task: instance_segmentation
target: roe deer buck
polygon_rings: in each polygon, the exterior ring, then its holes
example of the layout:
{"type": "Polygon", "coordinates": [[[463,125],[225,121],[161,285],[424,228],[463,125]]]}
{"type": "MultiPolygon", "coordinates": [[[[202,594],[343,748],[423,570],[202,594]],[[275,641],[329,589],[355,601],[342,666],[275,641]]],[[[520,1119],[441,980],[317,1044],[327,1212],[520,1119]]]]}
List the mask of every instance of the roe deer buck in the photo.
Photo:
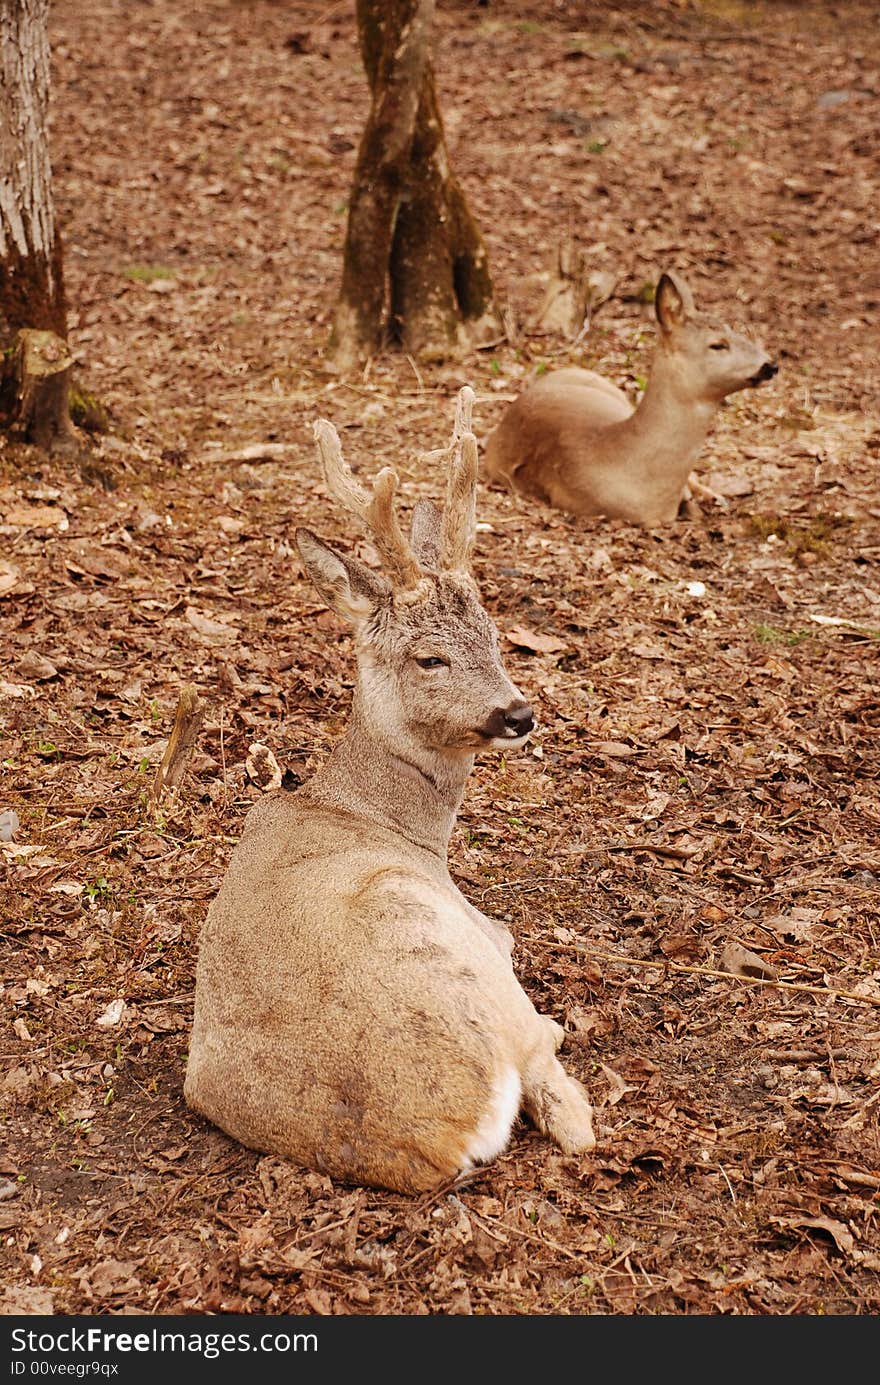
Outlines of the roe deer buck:
{"type": "Polygon", "coordinates": [[[761,347],[724,324],[697,312],[688,286],[680,276],[669,272],[662,274],[654,298],[659,337],[645,393],[635,410],[622,390],[597,372],[567,367],[539,378],[512,403],[485,445],[486,476],[574,515],[602,514],[650,527],[675,520],[682,501],[690,499],[690,491],[717,499],[713,492],[699,483],[691,469],[725,396],[773,377],[778,369],[761,347]]]}
{"type": "Polygon", "coordinates": [[[501,666],[496,629],[481,604],[467,561],[475,530],[477,444],[469,425],[473,394],[466,386],[459,395],[452,444],[439,453],[450,473],[444,512],[424,498],[414,508],[410,538],[404,538],[393,506],[397,475],[386,466],[367,492],[345,464],[336,430],[325,420],[314,425],[327,490],[368,528],[382,559],[384,574],[326,545],[308,529],[296,530],[298,550],[319,594],[354,627],[358,674],[350,725],[322,768],[300,790],[261,801],[251,811],[202,933],[185,1093],[188,1104],[242,1143],[349,1181],[412,1193],[427,1190],[504,1151],[521,1108],[568,1153],[593,1149],[592,1111],[580,1083],[568,1076],[555,1055],[564,1034],[559,1024],[537,1012],[513,974],[510,932],[472,907],[452,881],[446,864],[449,838],[476,750],[520,748],[533,727],[532,712],[501,666]]]}

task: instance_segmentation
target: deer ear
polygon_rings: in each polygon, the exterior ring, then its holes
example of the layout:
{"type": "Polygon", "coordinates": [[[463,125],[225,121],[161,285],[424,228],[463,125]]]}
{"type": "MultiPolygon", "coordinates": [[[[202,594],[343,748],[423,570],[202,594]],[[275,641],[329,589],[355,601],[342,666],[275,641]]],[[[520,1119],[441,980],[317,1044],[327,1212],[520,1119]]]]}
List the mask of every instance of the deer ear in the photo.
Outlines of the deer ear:
{"type": "Polygon", "coordinates": [[[442,515],[437,505],[429,498],[422,498],[417,501],[412,514],[410,544],[420,565],[425,568],[435,571],[439,570],[442,538],[442,515]]]}
{"type": "Polygon", "coordinates": [[[681,277],[671,272],[666,272],[661,275],[655,294],[655,311],[658,322],[664,331],[669,331],[682,326],[694,312],[694,301],[689,287],[681,277]]]}
{"type": "Polygon", "coordinates": [[[319,593],[336,613],[355,626],[360,626],[391,593],[391,587],[385,579],[354,558],[336,553],[308,529],[298,528],[295,535],[297,546],[309,575],[319,593]]]}

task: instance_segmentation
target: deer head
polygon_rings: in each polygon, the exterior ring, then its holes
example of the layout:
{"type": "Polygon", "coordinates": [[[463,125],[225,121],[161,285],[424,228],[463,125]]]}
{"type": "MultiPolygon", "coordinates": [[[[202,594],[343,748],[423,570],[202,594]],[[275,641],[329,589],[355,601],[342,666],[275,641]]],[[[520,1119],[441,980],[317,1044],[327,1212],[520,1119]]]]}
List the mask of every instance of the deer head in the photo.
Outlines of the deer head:
{"type": "Polygon", "coordinates": [[[655,313],[660,331],[659,355],[675,377],[678,395],[684,399],[718,404],[725,397],[744,388],[756,386],[777,374],[778,367],[759,345],[721,320],[697,311],[690,288],[681,276],[667,270],[660,278],[655,295],[655,313]]]}
{"type": "Polygon", "coordinates": [[[358,669],[354,716],[360,727],[389,752],[431,778],[438,759],[465,758],[484,748],[517,748],[525,742],[534,725],[532,710],[504,671],[496,628],[482,605],[468,563],[475,532],[477,444],[470,426],[474,393],[466,386],[459,394],[451,444],[426,456],[447,465],[446,499],[442,512],[431,500],[420,499],[414,508],[409,535],[403,533],[394,507],[398,476],[391,467],[382,468],[368,491],[345,463],[337,430],[324,419],[315,423],[314,434],[328,492],[367,530],[381,558],[382,572],[330,546],[305,527],[296,531],[297,546],[310,577],[322,597],[354,630],[358,669]]]}

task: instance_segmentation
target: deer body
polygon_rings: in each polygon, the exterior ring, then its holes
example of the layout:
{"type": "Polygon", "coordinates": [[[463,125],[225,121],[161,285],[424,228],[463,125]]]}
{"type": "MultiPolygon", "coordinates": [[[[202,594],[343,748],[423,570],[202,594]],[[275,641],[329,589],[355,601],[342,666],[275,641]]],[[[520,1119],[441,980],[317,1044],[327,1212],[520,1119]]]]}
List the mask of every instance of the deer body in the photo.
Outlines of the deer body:
{"type": "Polygon", "coordinates": [[[646,389],[638,407],[633,408],[624,392],[598,373],[570,367],[541,376],[513,402],[485,444],[485,471],[493,479],[573,515],[602,514],[650,527],[673,521],[690,487],[702,490],[691,473],[715,416],[725,396],[773,376],[777,368],[759,345],[696,312],[689,288],[679,276],[664,273],[658,285],[655,304],[660,335],[646,389]]]}
{"type": "MultiPolygon", "coordinates": [[[[187,1102],[245,1145],[284,1156],[341,1180],[413,1192],[426,1190],[503,1151],[521,1109],[570,1153],[594,1147],[590,1106],[580,1085],[566,1074],[556,1056],[563,1030],[536,1010],[513,974],[510,932],[475,909],[454,885],[447,868],[448,841],[477,748],[521,745],[532,727],[532,713],[502,669],[494,630],[463,564],[472,529],[477,442],[465,428],[467,398],[460,405],[452,449],[447,512],[468,530],[464,546],[428,501],[415,508],[410,562],[386,512],[385,552],[397,565],[393,584],[302,530],[296,535],[301,554],[322,595],[356,626],[358,678],[350,727],[318,774],[295,794],[277,794],[253,807],[203,931],[197,972],[196,1005],[185,1086],[187,1102]]],[[[332,428],[320,423],[319,445],[331,491],[353,495],[332,428]]]]}

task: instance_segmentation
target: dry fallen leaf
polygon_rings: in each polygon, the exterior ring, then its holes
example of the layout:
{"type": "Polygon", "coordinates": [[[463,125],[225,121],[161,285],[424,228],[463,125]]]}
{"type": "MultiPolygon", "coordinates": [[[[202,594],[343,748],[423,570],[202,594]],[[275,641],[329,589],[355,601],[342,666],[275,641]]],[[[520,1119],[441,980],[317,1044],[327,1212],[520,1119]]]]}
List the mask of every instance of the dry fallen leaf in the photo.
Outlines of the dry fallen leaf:
{"type": "Polygon", "coordinates": [[[594,753],[603,755],[613,758],[626,758],[632,756],[636,753],[635,748],[623,742],[613,741],[603,741],[595,744],[592,749],[594,753]]]}
{"type": "Polygon", "coordinates": [[[669,652],[667,648],[655,641],[641,640],[631,646],[631,652],[641,658],[648,660],[662,661],[668,657],[669,652]]]}
{"type": "Polygon", "coordinates": [[[809,1217],[789,1216],[777,1217],[770,1217],[772,1223],[783,1228],[787,1227],[822,1230],[828,1233],[834,1241],[840,1253],[849,1257],[853,1254],[855,1244],[853,1236],[846,1226],[840,1221],[823,1216],[809,1217]]]}
{"type": "Polygon", "coordinates": [[[56,526],[61,529],[67,529],[70,525],[65,511],[55,506],[46,506],[19,505],[5,512],[4,521],[7,525],[23,528],[47,528],[56,526]]]}
{"type": "Polygon", "coordinates": [[[772,980],[777,979],[777,972],[771,965],[763,961],[758,955],[735,942],[730,942],[725,945],[720,958],[720,968],[734,975],[772,980]]]}
{"type": "Polygon", "coordinates": [[[225,622],[219,621],[207,616],[192,606],[188,606],[185,611],[185,618],[200,639],[206,643],[216,645],[236,642],[239,638],[238,630],[225,622]]]}
{"type": "Polygon", "coordinates": [[[50,660],[35,650],[31,650],[26,652],[18,662],[17,670],[19,674],[26,678],[32,679],[38,682],[52,679],[58,676],[58,669],[50,660]]]}
{"type": "Polygon", "coordinates": [[[141,1262],[133,1260],[118,1260],[113,1257],[101,1261],[80,1275],[80,1283],[83,1290],[91,1297],[99,1299],[131,1292],[140,1289],[140,1281],[132,1274],[141,1262]]]}
{"type": "Polygon", "coordinates": [[[16,1316],[21,1315],[48,1316],[54,1314],[54,1303],[52,1291],[45,1287],[18,1284],[7,1287],[0,1297],[0,1315],[16,1316]]]}
{"type": "Polygon", "coordinates": [[[709,472],[704,479],[706,485],[717,494],[730,498],[743,497],[753,494],[755,488],[753,482],[744,475],[729,475],[717,472],[709,472]]]}
{"type": "Polygon", "coordinates": [[[30,700],[36,699],[38,695],[37,689],[31,685],[14,683],[3,680],[0,680],[0,696],[11,698],[30,700]]]}
{"type": "Polygon", "coordinates": [[[19,582],[20,578],[20,573],[12,564],[4,560],[0,560],[0,596],[4,595],[15,588],[19,582]]]}
{"type": "Polygon", "coordinates": [[[609,1106],[615,1105],[629,1092],[637,1091],[637,1088],[627,1083],[623,1077],[611,1068],[604,1064],[600,1064],[601,1071],[609,1082],[609,1092],[605,1104],[609,1106]]]}
{"type": "Polygon", "coordinates": [[[104,1011],[95,1021],[96,1027],[103,1029],[112,1029],[122,1022],[125,1009],[125,1001],[120,997],[110,1002],[104,1011]]]}
{"type": "Polygon", "coordinates": [[[332,1298],[327,1291],[319,1288],[311,1288],[304,1291],[303,1296],[315,1313],[321,1315],[332,1315],[332,1298]]]}
{"type": "Polygon", "coordinates": [[[24,858],[40,852],[42,848],[39,844],[18,844],[12,841],[1,840],[0,843],[0,851],[9,858],[24,858]]]}
{"type": "Polygon", "coordinates": [[[554,636],[542,634],[531,630],[525,627],[513,627],[505,632],[505,636],[512,645],[532,652],[548,654],[560,652],[569,648],[567,642],[554,636]]]}
{"type": "Polygon", "coordinates": [[[253,743],[249,748],[245,764],[248,777],[254,784],[266,791],[280,788],[282,781],[282,771],[273,753],[270,748],[260,743],[253,743]]]}
{"type": "Polygon", "coordinates": [[[797,941],[810,941],[815,937],[820,914],[817,910],[794,905],[786,914],[768,916],[764,921],[764,926],[781,937],[789,937],[797,941]]]}

